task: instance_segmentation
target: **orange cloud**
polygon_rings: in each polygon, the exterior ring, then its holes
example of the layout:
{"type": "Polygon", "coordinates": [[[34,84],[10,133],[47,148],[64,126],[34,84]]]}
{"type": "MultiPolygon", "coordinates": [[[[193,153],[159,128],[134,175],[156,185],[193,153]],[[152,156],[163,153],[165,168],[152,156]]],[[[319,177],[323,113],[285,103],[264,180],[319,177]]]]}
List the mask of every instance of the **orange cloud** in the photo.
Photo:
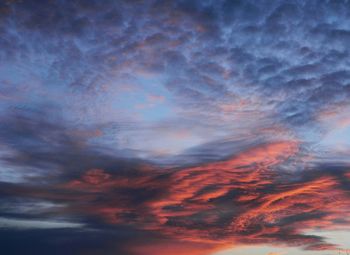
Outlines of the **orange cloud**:
{"type": "Polygon", "coordinates": [[[349,182],[350,172],[343,170],[339,172],[311,170],[292,174],[278,171],[278,167],[299,153],[299,144],[295,141],[282,141],[256,146],[224,160],[183,168],[164,169],[149,165],[138,165],[136,170],[125,172],[116,172],[99,169],[88,169],[80,178],[58,185],[54,193],[37,190],[28,192],[29,196],[54,200],[66,201],[67,206],[62,213],[94,216],[100,218],[107,224],[128,225],[141,230],[159,234],[170,241],[151,244],[140,244],[130,248],[136,254],[209,254],[215,250],[245,244],[279,243],[295,246],[301,246],[315,250],[336,248],[331,244],[326,243],[320,238],[303,234],[312,229],[331,229],[350,225],[350,202],[346,188],[349,182]]]}

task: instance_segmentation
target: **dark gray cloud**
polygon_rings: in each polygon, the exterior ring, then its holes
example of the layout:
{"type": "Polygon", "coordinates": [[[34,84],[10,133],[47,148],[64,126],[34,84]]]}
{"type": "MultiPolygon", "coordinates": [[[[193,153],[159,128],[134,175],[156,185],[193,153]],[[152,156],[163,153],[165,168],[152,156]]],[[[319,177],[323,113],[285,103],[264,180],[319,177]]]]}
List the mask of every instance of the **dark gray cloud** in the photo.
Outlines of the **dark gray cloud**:
{"type": "Polygon", "coordinates": [[[32,255],[36,254],[40,255],[49,254],[92,254],[123,254],[127,255],[132,254],[125,250],[124,244],[137,240],[142,238],[142,234],[124,227],[125,228],[120,227],[114,229],[110,228],[103,231],[86,231],[66,229],[32,230],[1,229],[0,231],[2,252],[10,255],[26,253],[32,255]]]}

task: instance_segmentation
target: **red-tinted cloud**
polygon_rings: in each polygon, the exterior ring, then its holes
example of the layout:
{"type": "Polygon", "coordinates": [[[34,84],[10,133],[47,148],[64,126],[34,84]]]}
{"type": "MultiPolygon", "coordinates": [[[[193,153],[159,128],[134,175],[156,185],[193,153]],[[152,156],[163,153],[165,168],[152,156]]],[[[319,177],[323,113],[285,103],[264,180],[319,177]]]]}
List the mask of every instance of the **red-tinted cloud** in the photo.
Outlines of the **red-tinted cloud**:
{"type": "MultiPolygon", "coordinates": [[[[26,192],[29,197],[50,199],[56,201],[64,201],[67,205],[59,214],[80,215],[97,218],[110,225],[127,225],[143,231],[149,231],[163,237],[157,241],[136,244],[129,247],[130,252],[137,254],[209,254],[216,250],[243,244],[276,244],[281,243],[293,246],[302,246],[306,249],[319,250],[336,248],[331,244],[325,243],[321,238],[305,234],[309,229],[332,229],[350,225],[348,220],[350,204],[348,194],[350,172],[346,170],[319,169],[292,173],[277,169],[299,152],[299,144],[295,141],[284,141],[260,145],[242,152],[226,160],[182,168],[170,169],[163,169],[148,165],[139,165],[138,170],[132,174],[122,174],[102,169],[89,169],[79,178],[60,184],[52,191],[39,190],[26,192]]],[[[22,189],[16,193],[25,193],[22,189]]]]}

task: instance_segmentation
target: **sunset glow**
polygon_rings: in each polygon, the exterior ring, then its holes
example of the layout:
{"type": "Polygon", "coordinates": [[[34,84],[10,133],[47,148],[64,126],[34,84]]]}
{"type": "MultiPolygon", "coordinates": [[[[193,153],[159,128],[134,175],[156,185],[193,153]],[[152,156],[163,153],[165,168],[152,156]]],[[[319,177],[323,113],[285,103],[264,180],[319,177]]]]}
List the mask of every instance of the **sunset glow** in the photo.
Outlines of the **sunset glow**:
{"type": "Polygon", "coordinates": [[[117,1],[67,0],[3,0],[0,4],[0,254],[11,255],[101,255],[321,255],[348,254],[350,247],[350,119],[348,115],[350,104],[349,38],[350,6],[348,1],[318,1],[164,0],[123,0],[117,1]]]}

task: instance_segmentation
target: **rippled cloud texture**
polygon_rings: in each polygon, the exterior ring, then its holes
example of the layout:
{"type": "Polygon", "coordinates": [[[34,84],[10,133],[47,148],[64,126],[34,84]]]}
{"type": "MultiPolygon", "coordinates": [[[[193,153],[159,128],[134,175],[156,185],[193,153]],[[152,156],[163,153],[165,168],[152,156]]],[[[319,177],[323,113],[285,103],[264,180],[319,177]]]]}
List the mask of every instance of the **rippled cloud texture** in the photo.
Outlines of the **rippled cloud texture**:
{"type": "Polygon", "coordinates": [[[174,1],[137,1],[48,0],[4,1],[0,2],[0,251],[5,254],[162,255],[211,255],[241,248],[266,247],[255,255],[290,254],[287,249],[297,249],[298,254],[333,254],[350,248],[327,237],[326,232],[341,239],[341,233],[350,234],[350,120],[348,115],[350,92],[349,50],[350,34],[350,3],[346,1],[174,1]]]}

